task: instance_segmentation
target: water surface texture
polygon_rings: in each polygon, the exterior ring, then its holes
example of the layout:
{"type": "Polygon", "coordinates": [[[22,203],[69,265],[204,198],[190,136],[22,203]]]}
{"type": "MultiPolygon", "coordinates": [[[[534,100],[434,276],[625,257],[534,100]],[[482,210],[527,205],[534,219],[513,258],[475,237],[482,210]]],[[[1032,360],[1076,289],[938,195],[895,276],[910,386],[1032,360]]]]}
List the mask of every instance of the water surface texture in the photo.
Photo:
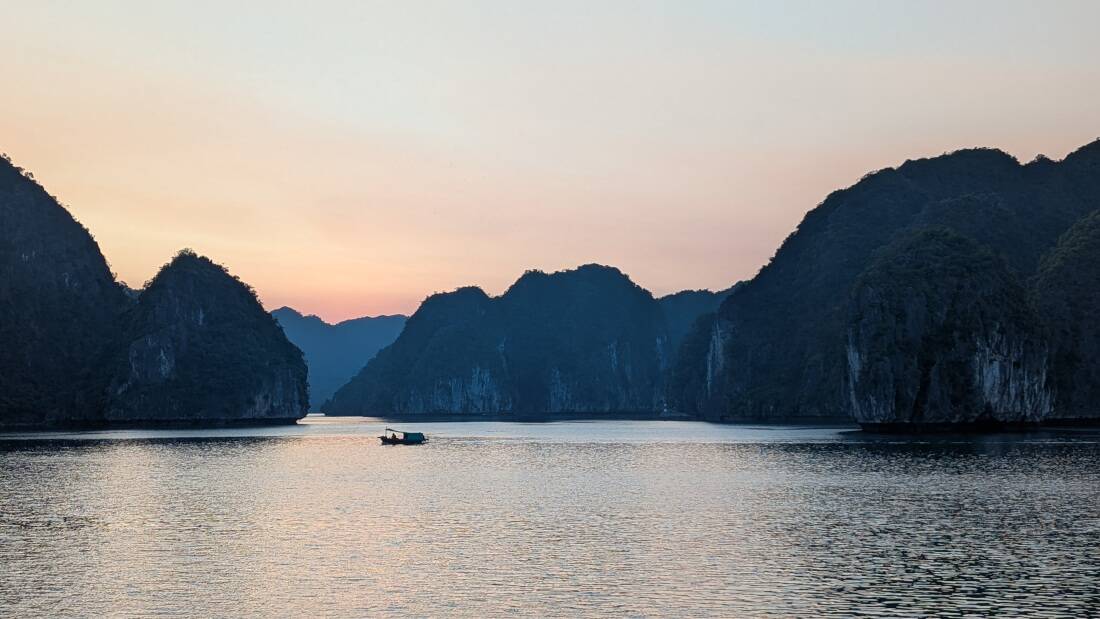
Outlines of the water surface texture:
{"type": "Polygon", "coordinates": [[[698,423],[617,421],[522,424],[498,422],[403,424],[432,437],[427,446],[382,448],[375,437],[385,424],[375,419],[311,419],[297,426],[248,430],[60,433],[0,436],[0,606],[3,615],[236,616],[492,615],[883,616],[971,615],[1086,616],[1100,608],[1100,433],[1084,430],[984,437],[878,438],[843,428],[727,426],[698,423]]]}

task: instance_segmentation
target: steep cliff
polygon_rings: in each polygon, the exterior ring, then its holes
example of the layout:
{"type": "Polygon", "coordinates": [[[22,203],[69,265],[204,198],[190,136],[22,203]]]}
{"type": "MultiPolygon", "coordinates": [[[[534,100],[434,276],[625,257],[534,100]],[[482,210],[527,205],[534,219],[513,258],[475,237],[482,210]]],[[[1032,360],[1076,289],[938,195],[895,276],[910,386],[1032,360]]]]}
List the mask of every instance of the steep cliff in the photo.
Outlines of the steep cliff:
{"type": "Polygon", "coordinates": [[[663,374],[670,357],[668,336],[660,306],[651,295],[615,268],[591,265],[551,274],[535,271],[526,273],[501,296],[493,299],[475,287],[429,297],[409,320],[397,342],[382,351],[323,408],[329,414],[512,413],[528,415],[654,411],[663,407],[663,374]]]}
{"type": "Polygon", "coordinates": [[[501,340],[503,331],[496,303],[479,288],[469,287],[430,296],[408,320],[403,331],[392,345],[380,351],[354,378],[341,388],[321,409],[327,414],[364,414],[441,412],[452,413],[486,413],[510,410],[512,403],[501,382],[505,372],[497,342],[501,340]]]}
{"type": "Polygon", "coordinates": [[[693,416],[700,416],[715,406],[711,399],[715,396],[714,381],[721,372],[721,364],[724,359],[722,348],[725,340],[721,335],[716,313],[712,311],[700,315],[682,338],[669,373],[666,389],[669,406],[678,412],[693,416]]]}
{"type": "Polygon", "coordinates": [[[111,384],[105,418],[109,423],[144,425],[167,424],[210,425],[292,421],[305,416],[308,405],[307,370],[300,351],[289,342],[276,322],[260,305],[252,290],[212,261],[185,250],[164,267],[141,293],[126,327],[123,351],[116,366],[117,374],[111,384]]]}
{"type": "Polygon", "coordinates": [[[1050,383],[1056,395],[1052,417],[1059,420],[1100,421],[1100,210],[1084,218],[1070,229],[1042,262],[1035,280],[1033,298],[1043,320],[1050,343],[1050,383]]]}
{"type": "Polygon", "coordinates": [[[691,333],[697,319],[701,316],[714,313],[725,299],[739,286],[740,282],[729,288],[715,292],[708,290],[685,290],[658,298],[668,331],[671,351],[677,351],[686,337],[691,333]]]}
{"type": "Polygon", "coordinates": [[[0,363],[0,427],[43,426],[97,423],[102,412],[109,375],[107,361],[117,340],[119,319],[129,303],[90,234],[43,188],[5,158],[0,160],[0,363]]]}
{"type": "Polygon", "coordinates": [[[1024,288],[1001,259],[971,240],[942,228],[915,232],[884,249],[856,282],[849,310],[846,353],[850,406],[854,419],[865,427],[914,427],[1038,423],[1050,412],[1052,399],[1046,380],[1046,345],[1024,288]]]}
{"type": "Polygon", "coordinates": [[[272,312],[290,341],[303,352],[309,370],[310,410],[319,410],[321,405],[333,395],[337,389],[347,383],[378,351],[392,343],[403,329],[407,317],[402,315],[363,317],[330,324],[313,315],[304,316],[292,308],[284,307],[272,312]]]}
{"type": "Polygon", "coordinates": [[[1100,142],[1095,142],[1057,162],[1041,158],[1024,166],[1000,151],[985,149],[966,150],[934,158],[907,162],[897,168],[872,173],[850,188],[835,192],[807,215],[794,233],[787,238],[768,265],[722,304],[709,331],[720,340],[707,347],[696,346],[694,357],[684,359],[683,374],[710,377],[695,384],[709,387],[709,393],[679,394],[672,405],[685,410],[697,404],[706,418],[778,420],[809,417],[840,420],[851,418],[846,380],[846,307],[855,279],[869,266],[877,250],[919,228],[944,225],[990,248],[1025,280],[1036,268],[1040,258],[1069,226],[1095,208],[1100,195],[1097,166],[1100,161],[1100,142]],[[714,360],[713,352],[720,351],[722,360],[714,360]]]}

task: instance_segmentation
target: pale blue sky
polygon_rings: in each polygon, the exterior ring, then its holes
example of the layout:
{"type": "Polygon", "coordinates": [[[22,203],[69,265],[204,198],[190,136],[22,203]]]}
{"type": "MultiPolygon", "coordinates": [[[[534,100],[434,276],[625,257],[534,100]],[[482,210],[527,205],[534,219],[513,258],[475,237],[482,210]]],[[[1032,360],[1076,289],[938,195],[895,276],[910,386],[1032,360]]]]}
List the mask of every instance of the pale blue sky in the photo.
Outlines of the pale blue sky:
{"type": "Polygon", "coordinates": [[[618,266],[658,294],[693,287],[720,287],[754,274],[809,208],[870,170],[967,146],[997,146],[1025,160],[1041,152],[1057,158],[1100,135],[1100,2],[460,2],[156,3],[98,1],[9,3],[0,31],[6,44],[0,67],[7,93],[0,101],[0,148],[30,169],[93,230],[122,279],[139,284],[178,248],[193,245],[255,285],[270,307],[286,303],[333,319],[369,313],[412,311],[426,293],[472,283],[498,293],[526,268],[560,269],[596,260],[618,266]]]}

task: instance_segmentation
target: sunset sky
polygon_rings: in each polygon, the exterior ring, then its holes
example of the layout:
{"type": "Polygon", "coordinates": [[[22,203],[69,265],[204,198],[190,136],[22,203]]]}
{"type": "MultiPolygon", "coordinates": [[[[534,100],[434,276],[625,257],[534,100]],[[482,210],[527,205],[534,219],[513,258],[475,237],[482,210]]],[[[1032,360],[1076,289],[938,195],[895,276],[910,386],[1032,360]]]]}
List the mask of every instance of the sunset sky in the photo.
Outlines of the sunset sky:
{"type": "Polygon", "coordinates": [[[869,171],[968,146],[997,146],[1025,161],[1040,153],[1056,158],[1100,136],[1100,2],[264,2],[35,2],[5,3],[0,29],[0,149],[33,174],[92,231],[121,280],[139,286],[178,250],[187,246],[211,257],[254,286],[270,310],[285,304],[333,321],[355,316],[414,311],[425,295],[473,283],[498,294],[526,269],[560,270],[591,262],[615,265],[658,295],[686,288],[719,288],[755,274],[811,207],[869,171]]]}

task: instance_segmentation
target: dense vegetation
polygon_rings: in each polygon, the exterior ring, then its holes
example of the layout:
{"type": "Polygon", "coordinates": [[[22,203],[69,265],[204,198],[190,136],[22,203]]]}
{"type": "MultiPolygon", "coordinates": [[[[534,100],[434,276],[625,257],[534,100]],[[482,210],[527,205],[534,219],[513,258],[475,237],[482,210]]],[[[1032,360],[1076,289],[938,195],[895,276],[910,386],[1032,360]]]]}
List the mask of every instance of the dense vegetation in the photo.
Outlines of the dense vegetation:
{"type": "Polygon", "coordinates": [[[577,411],[650,411],[659,406],[662,373],[671,352],[660,308],[650,293],[635,284],[617,269],[589,264],[576,270],[550,274],[534,271],[526,273],[500,299],[506,333],[502,353],[507,364],[517,410],[538,412],[577,411]]]}
{"type": "Polygon", "coordinates": [[[88,231],[34,180],[5,158],[0,161],[0,426],[36,426],[94,423],[102,411],[109,377],[107,361],[117,343],[119,319],[129,302],[88,231]]]}
{"type": "Polygon", "coordinates": [[[716,330],[718,325],[716,311],[711,311],[698,316],[682,339],[666,384],[667,400],[672,407],[679,411],[696,415],[710,408],[714,391],[712,383],[717,369],[712,367],[715,356],[714,344],[717,338],[716,330]]]}
{"type": "Polygon", "coordinates": [[[860,424],[911,425],[1037,423],[1050,412],[1050,399],[1046,384],[1046,344],[1025,288],[1002,260],[985,247],[944,227],[914,231],[883,249],[856,282],[849,310],[846,351],[852,415],[860,424]]]}
{"type": "Polygon", "coordinates": [[[676,408],[718,419],[848,418],[849,412],[845,356],[846,313],[853,284],[881,248],[916,229],[931,226],[945,226],[999,254],[1022,281],[1027,279],[1061,233],[1098,206],[1100,195],[1100,142],[1095,142],[1056,163],[1042,157],[1025,166],[1000,151],[985,149],[966,150],[930,159],[919,160],[871,174],[852,187],[832,194],[819,206],[808,213],[796,231],[786,239],[769,264],[722,304],[713,323],[701,327],[721,336],[707,347],[698,346],[674,373],[678,379],[711,386],[708,394],[683,384],[670,385],[676,408]]]}
{"type": "Polygon", "coordinates": [[[133,291],[116,281],[92,236],[42,187],[5,157],[0,166],[0,427],[47,427],[176,421],[218,422],[273,413],[282,417],[299,417],[305,413],[305,370],[298,351],[289,344],[272,318],[263,311],[250,289],[207,260],[185,251],[143,291],[133,291]]]}
{"type": "Polygon", "coordinates": [[[1041,312],[1050,343],[1050,381],[1055,397],[1054,417],[1064,419],[1100,419],[1100,210],[1082,219],[1061,238],[1058,244],[1043,260],[1035,278],[1034,299],[1041,312]]]}
{"type": "Polygon", "coordinates": [[[321,409],[327,414],[356,414],[404,412],[417,404],[429,411],[444,407],[449,412],[491,412],[511,405],[493,399],[504,396],[492,385],[485,384],[487,380],[504,373],[495,346],[498,336],[499,321],[494,319],[494,304],[482,290],[470,287],[428,297],[408,320],[403,331],[392,345],[380,351],[354,378],[341,388],[321,409]],[[441,394],[438,402],[420,403],[413,400],[415,394],[436,394],[438,383],[445,381],[447,393],[441,394]]]}
{"type": "Polygon", "coordinates": [[[290,341],[303,351],[309,371],[310,404],[311,410],[319,410],[321,405],[333,395],[337,389],[349,381],[378,351],[392,343],[403,329],[407,316],[400,315],[356,318],[330,325],[315,315],[304,316],[290,307],[283,307],[272,312],[290,341]]]}
{"type": "Polygon", "coordinates": [[[144,289],[125,329],[126,345],[118,360],[116,376],[110,390],[107,419],[116,422],[215,422],[219,423],[271,419],[298,419],[308,407],[306,368],[301,351],[288,341],[274,318],[264,311],[251,288],[208,259],[185,249],[169,262],[144,289]]]}
{"type": "MultiPolygon", "coordinates": [[[[427,298],[394,343],[380,352],[324,408],[330,413],[627,412],[674,410],[713,419],[858,419],[873,423],[1030,421],[1047,414],[1065,418],[1097,418],[1100,377],[1100,270],[1100,141],[1055,162],[1041,157],[1026,165],[995,149],[966,150],[873,173],[812,209],[758,275],[730,292],[689,291],[657,300],[616,269],[595,265],[558,273],[528,272],[499,298],[471,287],[427,298]]],[[[30,177],[4,160],[0,170],[0,424],[31,426],[135,420],[140,421],[290,418],[304,413],[307,397],[302,356],[244,285],[209,260],[184,251],[141,292],[118,285],[90,234],[30,177]]]]}
{"type": "Polygon", "coordinates": [[[671,349],[678,350],[684,340],[689,334],[700,316],[714,313],[722,303],[740,284],[739,283],[727,289],[716,292],[705,290],[687,290],[664,296],[657,300],[660,305],[666,321],[671,349]]]}
{"type": "Polygon", "coordinates": [[[693,308],[714,308],[722,297],[706,291],[690,292],[663,304],[615,268],[589,264],[574,270],[549,274],[538,271],[527,272],[501,296],[494,299],[475,287],[429,297],[409,320],[397,341],[374,358],[355,379],[339,391],[324,410],[332,414],[391,413],[497,413],[546,414],[576,412],[651,412],[663,409],[665,372],[671,361],[670,325],[691,319],[693,308]]]}

